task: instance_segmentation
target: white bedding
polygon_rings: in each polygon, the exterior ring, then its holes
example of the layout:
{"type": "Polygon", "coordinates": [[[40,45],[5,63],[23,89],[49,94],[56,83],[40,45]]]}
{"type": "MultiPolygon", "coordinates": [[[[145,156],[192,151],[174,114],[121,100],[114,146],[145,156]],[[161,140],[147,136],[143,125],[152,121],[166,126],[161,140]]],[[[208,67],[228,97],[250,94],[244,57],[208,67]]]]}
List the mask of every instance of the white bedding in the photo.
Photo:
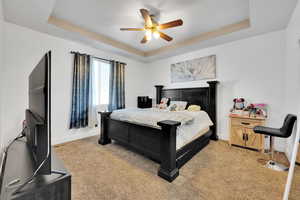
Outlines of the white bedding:
{"type": "Polygon", "coordinates": [[[206,112],[204,111],[193,111],[193,112],[185,110],[186,111],[178,111],[181,112],[186,112],[194,116],[194,118],[193,123],[192,123],[189,125],[182,125],[177,128],[177,134],[176,145],[176,149],[180,149],[182,147],[186,144],[190,142],[194,139],[196,139],[195,136],[198,135],[198,137],[199,137],[207,132],[207,131],[204,130],[209,130],[209,127],[213,125],[213,123],[206,112]],[[198,134],[201,133],[200,135],[198,134]]]}
{"type": "Polygon", "coordinates": [[[130,108],[128,109],[124,109],[116,110],[111,114],[111,118],[117,120],[140,124],[160,129],[161,127],[157,125],[158,122],[166,120],[171,120],[180,122],[184,125],[190,123],[194,120],[194,115],[189,114],[188,112],[178,111],[169,111],[166,109],[151,108],[147,109],[130,108]]]}
{"type": "Polygon", "coordinates": [[[116,120],[125,121],[132,123],[148,126],[159,129],[161,128],[157,124],[157,122],[165,120],[172,120],[181,122],[181,125],[177,129],[176,149],[179,149],[192,140],[195,139],[195,136],[199,137],[202,135],[198,133],[204,134],[209,128],[209,126],[212,126],[213,124],[207,113],[204,111],[197,111],[193,112],[185,110],[186,111],[172,111],[157,109],[158,108],[142,109],[133,108],[129,109],[123,109],[114,111],[111,115],[111,118],[116,120]]]}

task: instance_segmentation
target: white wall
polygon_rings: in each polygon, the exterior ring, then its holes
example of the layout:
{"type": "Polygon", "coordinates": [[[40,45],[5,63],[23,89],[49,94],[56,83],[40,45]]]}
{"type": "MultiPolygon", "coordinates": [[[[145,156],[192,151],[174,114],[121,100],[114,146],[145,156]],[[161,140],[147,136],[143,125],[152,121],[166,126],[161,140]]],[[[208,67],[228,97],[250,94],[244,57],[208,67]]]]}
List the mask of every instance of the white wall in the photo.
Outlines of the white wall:
{"type": "Polygon", "coordinates": [[[5,69],[3,74],[5,78],[4,96],[4,109],[5,117],[3,121],[5,125],[3,131],[5,136],[4,143],[6,144],[8,140],[16,136],[21,129],[22,119],[23,121],[28,102],[27,88],[28,86],[28,76],[37,63],[48,50],[52,50],[52,143],[55,144],[92,135],[99,134],[98,129],[92,129],[68,130],[70,112],[73,62],[73,57],[69,51],[76,51],[85,52],[95,56],[119,60],[127,63],[126,70],[126,107],[136,106],[136,97],[139,95],[145,95],[143,91],[144,74],[145,64],[122,57],[103,52],[79,43],[69,41],[38,32],[19,26],[9,23],[5,23],[5,69]]]}
{"type": "MultiPolygon", "coordinates": [[[[0,0],[0,86],[2,86],[3,74],[2,72],[4,68],[4,58],[3,54],[4,48],[4,39],[3,41],[4,33],[4,19],[3,8],[3,4],[2,0],[0,0]]],[[[3,125],[2,120],[3,112],[2,108],[2,104],[3,90],[2,92],[3,87],[0,87],[0,152],[2,151],[3,145],[2,147],[3,135],[2,127],[3,125]]]]}
{"type": "MultiPolygon", "coordinates": [[[[218,111],[217,116],[219,138],[227,140],[229,138],[228,117],[229,111],[233,104],[232,100],[236,97],[243,97],[252,102],[264,102],[270,104],[268,125],[275,127],[282,123],[283,115],[284,92],[285,86],[285,71],[284,64],[285,50],[284,31],[278,31],[218,46],[200,50],[159,61],[150,64],[149,69],[149,74],[152,74],[152,80],[147,88],[151,91],[149,94],[155,95],[155,91],[152,86],[158,84],[164,85],[168,88],[195,87],[203,85],[204,81],[175,84],[171,84],[170,79],[170,64],[182,61],[214,54],[217,56],[217,80],[220,80],[218,95],[218,111]]],[[[285,151],[285,141],[280,141],[276,140],[276,148],[281,151],[285,151]]]]}
{"type": "MultiPolygon", "coordinates": [[[[300,88],[300,19],[300,3],[298,2],[297,6],[294,11],[293,15],[288,26],[286,30],[286,86],[286,90],[285,97],[286,95],[285,104],[286,112],[289,113],[299,114],[300,92],[299,94],[300,88]]],[[[290,159],[293,147],[293,143],[295,139],[295,132],[292,137],[288,139],[286,153],[290,159]]],[[[300,115],[298,115],[298,120],[300,117],[300,115]]]]}

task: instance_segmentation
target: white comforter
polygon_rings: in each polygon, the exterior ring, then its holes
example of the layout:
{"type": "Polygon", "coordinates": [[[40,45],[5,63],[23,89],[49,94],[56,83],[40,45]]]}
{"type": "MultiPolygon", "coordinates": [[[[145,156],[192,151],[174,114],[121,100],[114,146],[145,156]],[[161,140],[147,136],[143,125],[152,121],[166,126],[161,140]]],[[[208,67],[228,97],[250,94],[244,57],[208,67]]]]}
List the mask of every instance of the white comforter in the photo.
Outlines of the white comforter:
{"type": "Polygon", "coordinates": [[[171,120],[181,122],[182,126],[193,122],[194,118],[195,117],[191,114],[183,111],[181,112],[170,111],[154,108],[146,109],[130,108],[128,109],[123,109],[114,111],[111,115],[112,120],[113,119],[135,123],[144,125],[160,129],[161,127],[157,125],[158,122],[166,120],[171,120]]]}
{"type": "Polygon", "coordinates": [[[207,113],[204,111],[199,111],[193,112],[185,110],[186,111],[173,111],[163,110],[155,108],[145,109],[129,108],[131,109],[123,109],[114,111],[111,115],[111,118],[122,121],[126,121],[132,123],[144,125],[160,129],[161,127],[157,125],[157,122],[165,120],[169,120],[178,121],[182,123],[177,129],[177,138],[176,145],[177,149],[181,148],[185,144],[190,141],[193,137],[203,130],[208,128],[213,125],[213,124],[207,113]]]}

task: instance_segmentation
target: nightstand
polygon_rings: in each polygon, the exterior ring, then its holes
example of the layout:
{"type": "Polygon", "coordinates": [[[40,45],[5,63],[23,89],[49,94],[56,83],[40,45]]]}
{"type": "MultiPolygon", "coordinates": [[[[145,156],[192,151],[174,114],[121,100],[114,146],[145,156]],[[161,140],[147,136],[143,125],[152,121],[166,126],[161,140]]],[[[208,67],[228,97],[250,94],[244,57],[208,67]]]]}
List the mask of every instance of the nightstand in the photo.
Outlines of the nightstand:
{"type": "Polygon", "coordinates": [[[151,108],[152,106],[152,98],[150,98],[147,96],[139,96],[137,99],[138,104],[137,107],[140,108],[151,108]]]}
{"type": "Polygon", "coordinates": [[[230,121],[230,142],[229,140],[230,145],[235,145],[241,147],[253,149],[258,150],[262,152],[264,151],[264,135],[254,133],[252,129],[256,126],[264,126],[265,124],[266,119],[263,117],[250,117],[248,116],[232,115],[233,114],[229,115],[230,121]]]}

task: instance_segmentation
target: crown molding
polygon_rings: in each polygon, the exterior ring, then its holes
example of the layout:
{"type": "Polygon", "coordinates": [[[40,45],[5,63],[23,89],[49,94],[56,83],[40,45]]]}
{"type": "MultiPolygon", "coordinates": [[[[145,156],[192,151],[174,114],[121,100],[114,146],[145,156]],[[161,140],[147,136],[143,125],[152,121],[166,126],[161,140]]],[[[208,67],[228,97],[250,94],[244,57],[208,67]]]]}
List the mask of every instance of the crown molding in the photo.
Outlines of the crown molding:
{"type": "Polygon", "coordinates": [[[79,26],[73,24],[65,20],[60,19],[53,16],[50,16],[48,20],[48,23],[56,26],[68,31],[74,32],[79,34],[90,39],[96,40],[97,41],[102,42],[109,45],[126,51],[140,56],[145,56],[145,52],[132,47],[126,44],[115,40],[111,38],[104,35],[87,30],[79,26]]]}
{"type": "Polygon", "coordinates": [[[196,36],[183,41],[166,46],[153,50],[145,52],[145,57],[149,57],[163,53],[170,51],[174,49],[180,48],[207,40],[215,38],[221,36],[229,34],[235,32],[245,29],[250,28],[251,26],[250,19],[246,19],[237,23],[231,24],[212,31],[200,34],[196,36]]]}

